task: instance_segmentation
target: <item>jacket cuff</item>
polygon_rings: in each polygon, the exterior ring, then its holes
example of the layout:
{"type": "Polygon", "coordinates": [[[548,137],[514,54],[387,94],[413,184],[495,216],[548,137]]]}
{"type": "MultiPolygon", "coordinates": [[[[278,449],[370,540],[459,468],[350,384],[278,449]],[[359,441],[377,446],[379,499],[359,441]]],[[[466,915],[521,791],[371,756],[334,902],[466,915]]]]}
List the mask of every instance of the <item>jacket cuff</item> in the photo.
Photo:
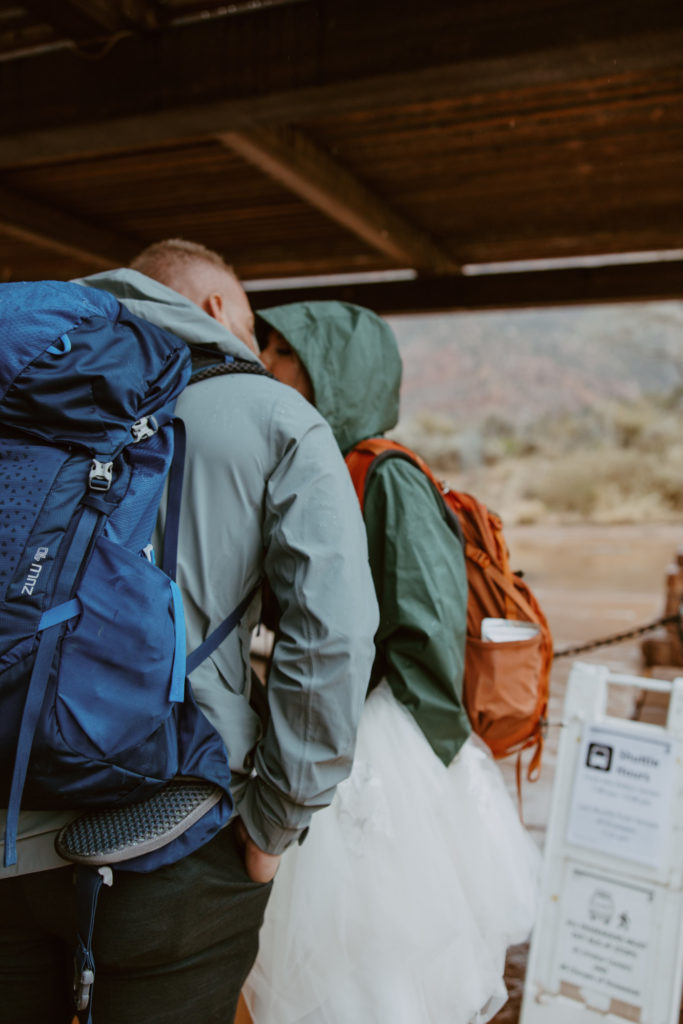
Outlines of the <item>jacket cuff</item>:
{"type": "Polygon", "coordinates": [[[249,836],[258,847],[265,852],[274,855],[280,855],[306,832],[312,813],[304,807],[296,807],[297,814],[302,818],[297,825],[274,821],[265,814],[259,791],[259,781],[256,777],[251,779],[237,799],[236,810],[243,822],[249,836]]]}

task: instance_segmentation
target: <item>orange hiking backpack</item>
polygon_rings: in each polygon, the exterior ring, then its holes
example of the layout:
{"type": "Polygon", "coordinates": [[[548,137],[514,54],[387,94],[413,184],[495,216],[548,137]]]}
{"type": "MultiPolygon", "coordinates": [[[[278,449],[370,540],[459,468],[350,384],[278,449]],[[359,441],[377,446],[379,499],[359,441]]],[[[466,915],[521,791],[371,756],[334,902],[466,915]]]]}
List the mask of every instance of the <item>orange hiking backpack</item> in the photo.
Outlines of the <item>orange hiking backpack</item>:
{"type": "Polygon", "coordinates": [[[411,462],[423,471],[443,498],[451,526],[463,542],[469,588],[463,693],[463,700],[473,729],[487,744],[497,759],[535,747],[527,774],[531,781],[539,776],[553,652],[552,636],[546,619],[529,587],[509,566],[508,553],[499,516],[469,494],[455,491],[437,480],[425,462],[416,454],[398,443],[380,437],[362,441],[347,454],[346,461],[362,510],[369,473],[386,457],[399,456],[411,462]],[[538,625],[538,631],[532,638],[501,642],[481,639],[484,618],[515,620],[538,625]]]}

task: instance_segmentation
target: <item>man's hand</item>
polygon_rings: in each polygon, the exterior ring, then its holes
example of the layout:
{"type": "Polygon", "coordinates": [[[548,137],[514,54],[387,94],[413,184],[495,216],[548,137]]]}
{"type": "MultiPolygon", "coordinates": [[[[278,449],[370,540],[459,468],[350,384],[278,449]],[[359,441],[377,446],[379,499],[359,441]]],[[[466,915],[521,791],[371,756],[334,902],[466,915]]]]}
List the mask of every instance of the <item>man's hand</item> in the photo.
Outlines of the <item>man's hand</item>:
{"type": "Polygon", "coordinates": [[[247,873],[252,881],[263,883],[270,882],[275,876],[281,856],[269,854],[260,849],[250,838],[242,821],[238,819],[236,823],[238,838],[243,851],[244,862],[247,873]]]}

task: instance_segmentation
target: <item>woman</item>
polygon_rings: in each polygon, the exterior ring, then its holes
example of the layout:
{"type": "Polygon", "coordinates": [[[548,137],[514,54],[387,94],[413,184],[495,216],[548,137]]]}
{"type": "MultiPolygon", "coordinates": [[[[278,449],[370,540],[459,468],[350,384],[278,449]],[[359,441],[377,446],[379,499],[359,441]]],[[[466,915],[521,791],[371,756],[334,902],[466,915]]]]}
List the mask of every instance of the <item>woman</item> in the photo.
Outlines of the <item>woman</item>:
{"type": "MultiPolygon", "coordinates": [[[[375,659],[351,777],[339,787],[331,807],[315,816],[305,843],[284,855],[261,933],[259,955],[244,992],[255,1024],[480,1024],[494,1015],[507,999],[503,976],[506,947],[527,938],[535,916],[539,853],[521,825],[491,755],[471,733],[462,698],[467,586],[462,547],[446,521],[441,501],[419,468],[395,457],[379,465],[368,482],[364,505],[371,568],[380,607],[375,659]]],[[[327,418],[344,455],[360,440],[383,433],[397,423],[402,363],[390,325],[368,310],[339,302],[311,302],[268,309],[258,316],[263,363],[278,379],[298,389],[327,418]]]]}

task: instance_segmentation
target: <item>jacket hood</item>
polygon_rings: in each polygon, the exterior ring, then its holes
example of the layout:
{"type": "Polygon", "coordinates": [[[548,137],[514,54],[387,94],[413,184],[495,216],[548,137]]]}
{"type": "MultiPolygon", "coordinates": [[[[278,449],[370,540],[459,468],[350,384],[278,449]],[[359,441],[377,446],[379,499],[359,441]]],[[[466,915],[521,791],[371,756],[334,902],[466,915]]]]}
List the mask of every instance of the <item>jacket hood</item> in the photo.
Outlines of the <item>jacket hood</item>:
{"type": "Polygon", "coordinates": [[[397,424],[402,366],[395,335],[386,321],[368,309],[347,303],[332,301],[308,301],[257,311],[257,333],[263,338],[263,323],[279,331],[297,354],[309,374],[313,387],[315,406],[330,425],[343,454],[360,440],[383,433],[397,424]]]}
{"type": "Polygon", "coordinates": [[[173,333],[191,345],[212,345],[225,354],[244,360],[259,363],[258,359],[254,352],[216,320],[203,311],[198,305],[174,290],[137,271],[123,268],[104,272],[75,280],[76,283],[105,291],[115,296],[133,314],[173,333]]]}

